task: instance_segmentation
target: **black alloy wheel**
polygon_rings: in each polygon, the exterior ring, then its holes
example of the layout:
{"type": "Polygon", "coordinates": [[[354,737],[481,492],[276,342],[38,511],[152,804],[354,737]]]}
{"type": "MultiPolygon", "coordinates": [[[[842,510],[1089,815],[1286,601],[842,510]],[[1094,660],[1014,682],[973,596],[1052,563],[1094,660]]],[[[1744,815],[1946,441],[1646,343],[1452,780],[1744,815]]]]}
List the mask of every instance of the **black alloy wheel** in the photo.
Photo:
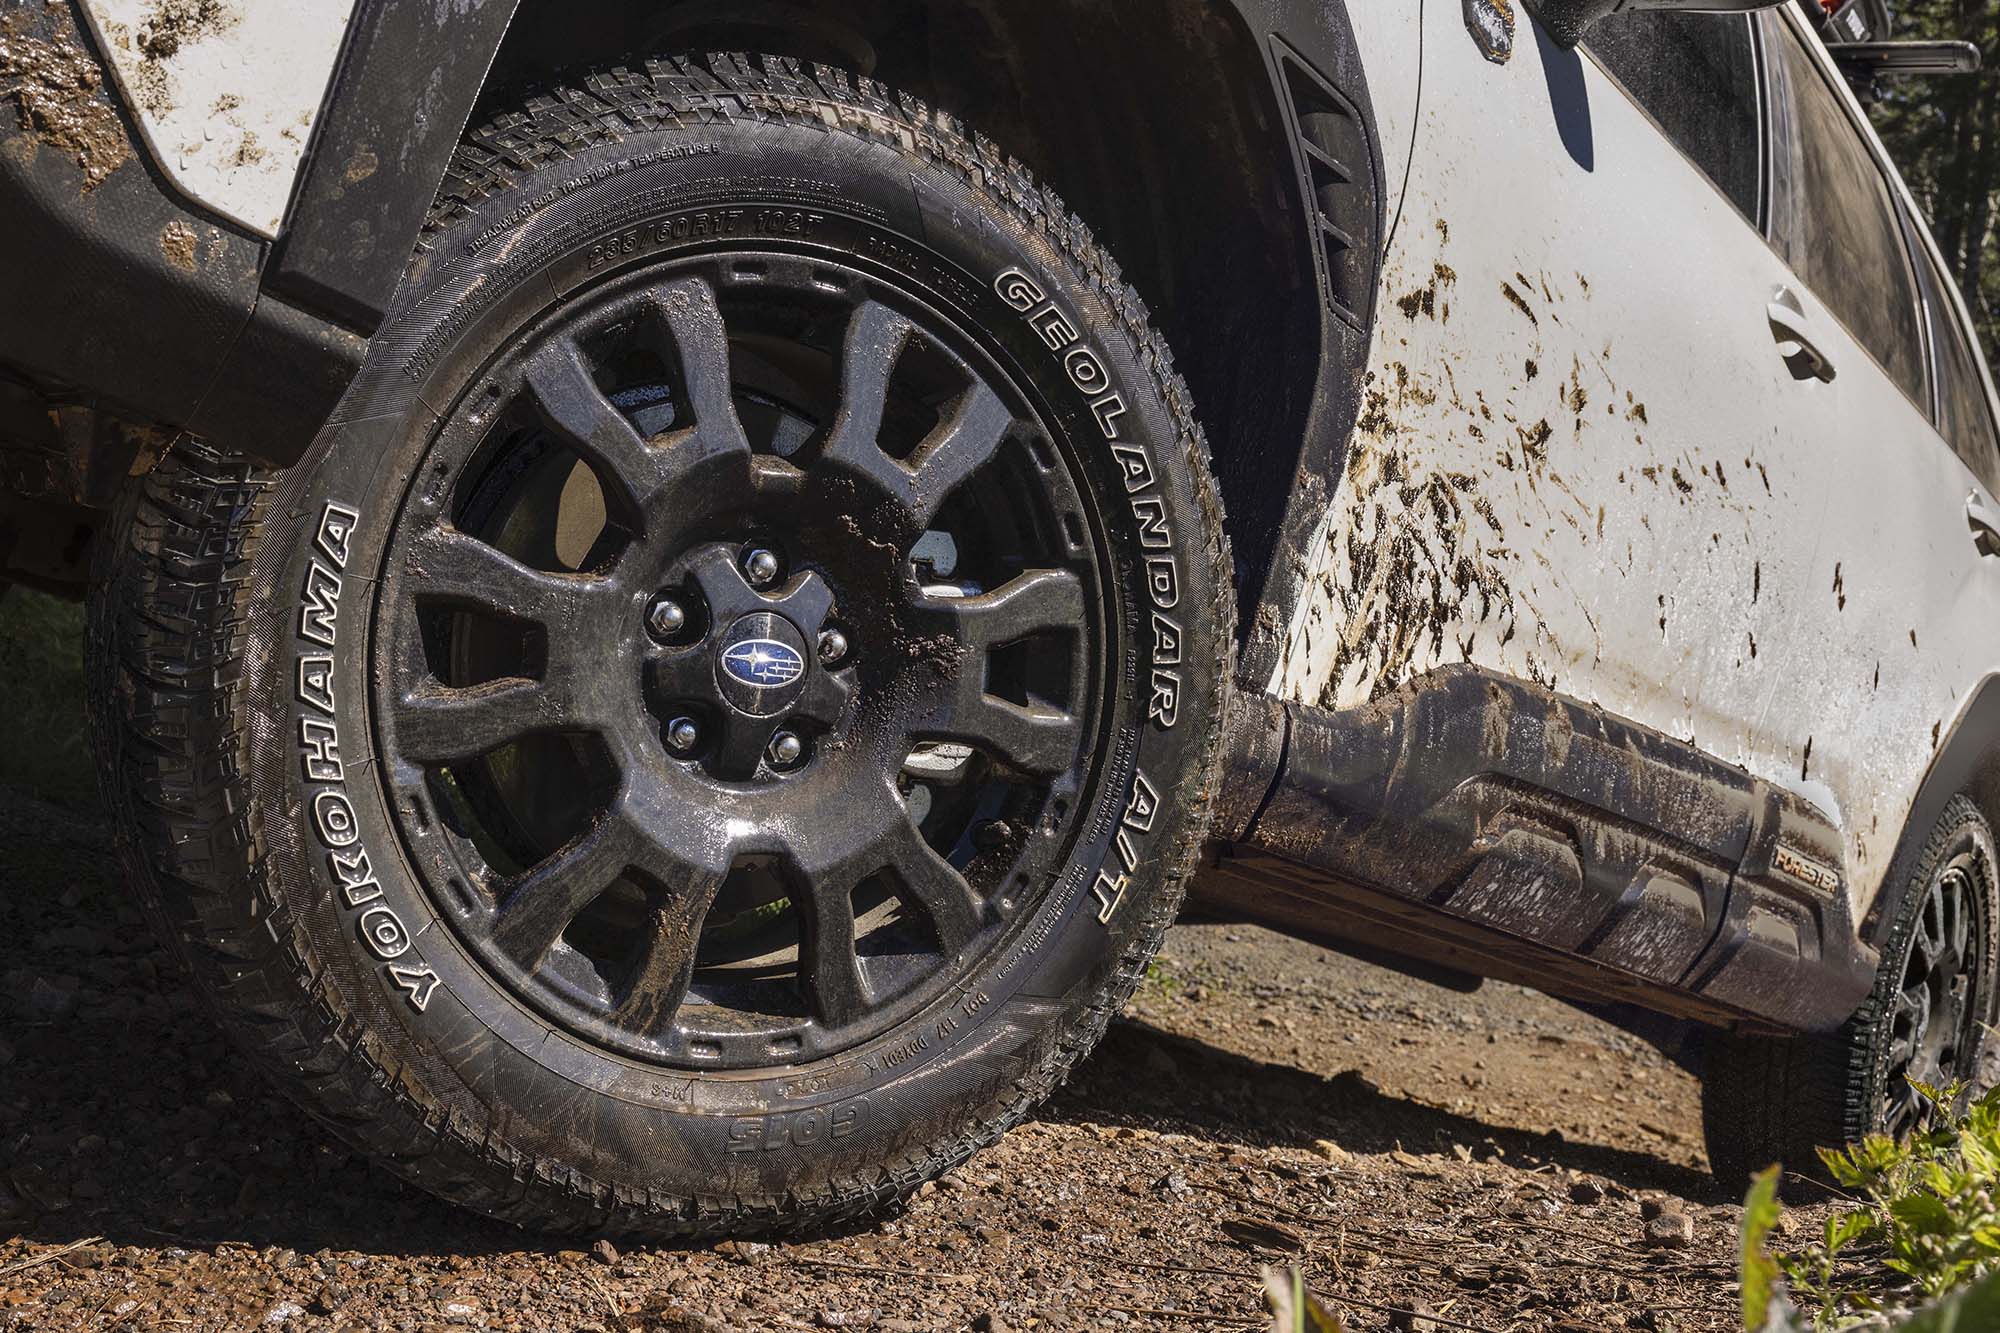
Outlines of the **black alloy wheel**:
{"type": "Polygon", "coordinates": [[[1911,918],[1901,955],[1899,982],[1889,995],[1883,1020],[1884,1066],[1880,1082],[1876,1128],[1899,1139],[1919,1129],[1928,1107],[1924,1086],[1940,1092],[1971,1080],[1978,1072],[1979,1053],[1987,1036],[1981,980],[1992,976],[1992,922],[1988,919],[1993,867],[1975,847],[1958,851],[1930,880],[1910,906],[1911,918]]]}
{"type": "Polygon", "coordinates": [[[952,322],[889,282],[825,260],[729,251],[654,270],[560,313],[507,349],[442,427],[392,536],[377,633],[380,750],[405,839],[441,912],[494,974],[556,1022],[619,1052],[669,1065],[736,1069],[829,1056],[896,1024],[998,937],[1061,860],[1097,756],[1104,545],[1090,528],[1076,478],[1023,396],[952,322]]]}

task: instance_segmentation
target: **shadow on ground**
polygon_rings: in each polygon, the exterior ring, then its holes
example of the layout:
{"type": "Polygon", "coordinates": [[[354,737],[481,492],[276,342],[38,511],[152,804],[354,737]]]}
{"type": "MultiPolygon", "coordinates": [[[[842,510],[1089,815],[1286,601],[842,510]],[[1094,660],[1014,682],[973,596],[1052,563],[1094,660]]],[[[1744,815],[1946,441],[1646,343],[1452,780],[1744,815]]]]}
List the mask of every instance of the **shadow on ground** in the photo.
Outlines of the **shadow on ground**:
{"type": "MultiPolygon", "coordinates": [[[[11,1018],[0,1034],[0,1225],[46,1242],[100,1236],[122,1245],[207,1247],[224,1241],[285,1248],[469,1254],[522,1247],[519,1232],[465,1215],[342,1151],[330,1136],[241,1065],[126,898],[104,823],[93,810],[52,805],[10,788],[0,793],[0,999],[11,1018]]],[[[1323,1137],[1354,1153],[1449,1151],[1454,1144],[1517,1164],[1548,1162],[1643,1187],[1704,1195],[1704,1178],[1648,1156],[1497,1127],[1382,1092],[1353,1072],[1328,1079],[1122,1021],[1044,1115],[1059,1121],[1177,1131],[1202,1140],[1257,1146],[1306,1146],[1323,1137]]]]}

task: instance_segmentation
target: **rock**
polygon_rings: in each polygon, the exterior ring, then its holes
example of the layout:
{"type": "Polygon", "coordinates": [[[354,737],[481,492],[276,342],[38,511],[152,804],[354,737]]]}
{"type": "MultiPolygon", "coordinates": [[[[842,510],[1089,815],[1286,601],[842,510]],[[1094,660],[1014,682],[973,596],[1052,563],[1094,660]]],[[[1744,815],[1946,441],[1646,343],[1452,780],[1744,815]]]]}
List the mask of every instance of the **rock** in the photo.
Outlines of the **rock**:
{"type": "Polygon", "coordinates": [[[1641,1218],[1645,1221],[1650,1221],[1667,1211],[1684,1212],[1684,1208],[1679,1201],[1665,1196],[1651,1194],[1640,1197],[1641,1218]]]}
{"type": "Polygon", "coordinates": [[[264,1316],[262,1323],[267,1326],[275,1326],[282,1325],[306,1312],[303,1307],[292,1301],[283,1301],[272,1306],[264,1316]]]}
{"type": "Polygon", "coordinates": [[[873,1328],[877,1325],[879,1312],[873,1309],[853,1310],[841,1310],[821,1309],[815,1318],[819,1326],[829,1328],[873,1328]]]}
{"type": "Polygon", "coordinates": [[[1316,1139],[1312,1145],[1312,1149],[1319,1157],[1337,1164],[1349,1164],[1352,1160],[1352,1155],[1334,1141],[1326,1139],[1316,1139]]]}
{"type": "Polygon", "coordinates": [[[1401,1333],[1444,1333],[1444,1326],[1437,1323],[1434,1318],[1436,1312],[1428,1303],[1417,1302],[1407,1309],[1400,1309],[1392,1312],[1389,1317],[1389,1327],[1401,1333]]]}
{"type": "Polygon", "coordinates": [[[79,1001],[81,981],[73,975],[40,972],[30,969],[15,969],[8,972],[0,983],[0,995],[4,995],[8,1007],[24,1022],[60,1022],[75,1014],[79,1001]]]}
{"type": "Polygon", "coordinates": [[[1692,1246],[1695,1230],[1693,1219],[1683,1212],[1663,1211],[1644,1223],[1643,1236],[1648,1247],[1663,1249],[1684,1250],[1692,1246]]]}
{"type": "Polygon", "coordinates": [[[1274,1221],[1246,1216],[1225,1217],[1219,1223],[1221,1230],[1233,1240],[1248,1247],[1282,1252],[1299,1253],[1305,1249],[1304,1239],[1296,1232],[1274,1221]]]}
{"type": "Polygon", "coordinates": [[[975,1333],[1012,1333],[1012,1327],[996,1312],[987,1311],[973,1319],[972,1328],[975,1333]]]}
{"type": "Polygon", "coordinates": [[[619,1252],[609,1239],[601,1238],[592,1243],[589,1254],[599,1263],[608,1267],[616,1264],[621,1256],[619,1252]]]}
{"type": "Polygon", "coordinates": [[[1594,1180],[1580,1179],[1571,1184],[1569,1194],[1572,1202],[1582,1205],[1594,1205],[1604,1200],[1606,1191],[1603,1186],[1594,1180]]]}

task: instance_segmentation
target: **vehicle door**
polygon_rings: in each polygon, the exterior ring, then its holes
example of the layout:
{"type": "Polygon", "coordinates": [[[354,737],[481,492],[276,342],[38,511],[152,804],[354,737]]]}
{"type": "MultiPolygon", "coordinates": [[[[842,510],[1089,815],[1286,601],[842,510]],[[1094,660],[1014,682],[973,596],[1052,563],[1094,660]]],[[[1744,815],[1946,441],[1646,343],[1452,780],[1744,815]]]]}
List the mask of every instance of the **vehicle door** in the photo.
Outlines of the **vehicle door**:
{"type": "Polygon", "coordinates": [[[1526,18],[1505,64],[1486,60],[1456,5],[1425,5],[1424,89],[1408,184],[1388,254],[1363,412],[1275,684],[1282,696],[1334,709],[1361,704],[1437,667],[1465,661],[1599,705],[1778,781],[1799,773],[1788,718],[1766,716],[1773,691],[1797,686],[1802,653],[1780,591],[1805,585],[1817,538],[1825,459],[1806,446],[1837,428],[1836,398],[1818,378],[1798,379],[1768,309],[1796,279],[1762,234],[1765,180],[1758,27],[1747,16],[1643,11],[1600,22],[1580,51],[1562,51],[1526,18]]]}
{"type": "Polygon", "coordinates": [[[1823,436],[1792,435],[1801,466],[1822,496],[1813,528],[1785,538],[1814,551],[1786,633],[1788,687],[1773,694],[1763,727],[1787,738],[1795,786],[1845,825],[1849,891],[1865,900],[1884,874],[1929,761],[1963,704],[2000,657],[2000,536],[1993,494],[2000,470],[1983,371],[1964,329],[1962,307],[1935,268],[1919,227],[1906,223],[1907,199],[1879,142],[1818,40],[1790,8],[1765,16],[1774,111],[1772,236],[1789,261],[1801,332],[1833,378],[1824,393],[1836,406],[1835,428],[1823,436]]]}

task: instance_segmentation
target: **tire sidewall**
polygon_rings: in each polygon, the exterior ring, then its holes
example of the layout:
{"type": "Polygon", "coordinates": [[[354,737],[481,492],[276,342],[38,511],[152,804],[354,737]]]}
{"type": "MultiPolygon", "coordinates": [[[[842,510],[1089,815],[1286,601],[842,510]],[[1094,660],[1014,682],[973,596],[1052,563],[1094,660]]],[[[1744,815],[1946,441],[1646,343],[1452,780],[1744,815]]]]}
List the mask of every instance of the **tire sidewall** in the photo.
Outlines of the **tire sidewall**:
{"type": "Polygon", "coordinates": [[[255,561],[244,687],[259,718],[247,759],[254,807],[290,816],[261,819],[264,883],[337,1005],[364,1027],[429,1100],[535,1155],[555,1157],[598,1178],[678,1195],[808,1191],[815,1182],[937,1153],[1017,1094],[1133,975],[1171,915],[1186,854],[1201,834],[1224,687],[1221,571],[1210,557],[1214,519],[1159,371],[1118,310],[1119,294],[1074,262],[1065,246],[954,173],[879,141],[793,125],[741,123],[633,136],[543,171],[431,240],[334,424],[271,496],[255,561]],[[1114,554],[1113,707],[1097,783],[1067,867],[981,972],[884,1036],[809,1067],[721,1081],[617,1058],[555,1029],[476,965],[413,871],[373,755],[372,604],[394,519],[410,487],[428,485],[423,452],[437,423],[516,328],[594,284],[675,255],[715,245],[816,247],[899,274],[965,327],[980,330],[1080,465],[1114,554]]]}

